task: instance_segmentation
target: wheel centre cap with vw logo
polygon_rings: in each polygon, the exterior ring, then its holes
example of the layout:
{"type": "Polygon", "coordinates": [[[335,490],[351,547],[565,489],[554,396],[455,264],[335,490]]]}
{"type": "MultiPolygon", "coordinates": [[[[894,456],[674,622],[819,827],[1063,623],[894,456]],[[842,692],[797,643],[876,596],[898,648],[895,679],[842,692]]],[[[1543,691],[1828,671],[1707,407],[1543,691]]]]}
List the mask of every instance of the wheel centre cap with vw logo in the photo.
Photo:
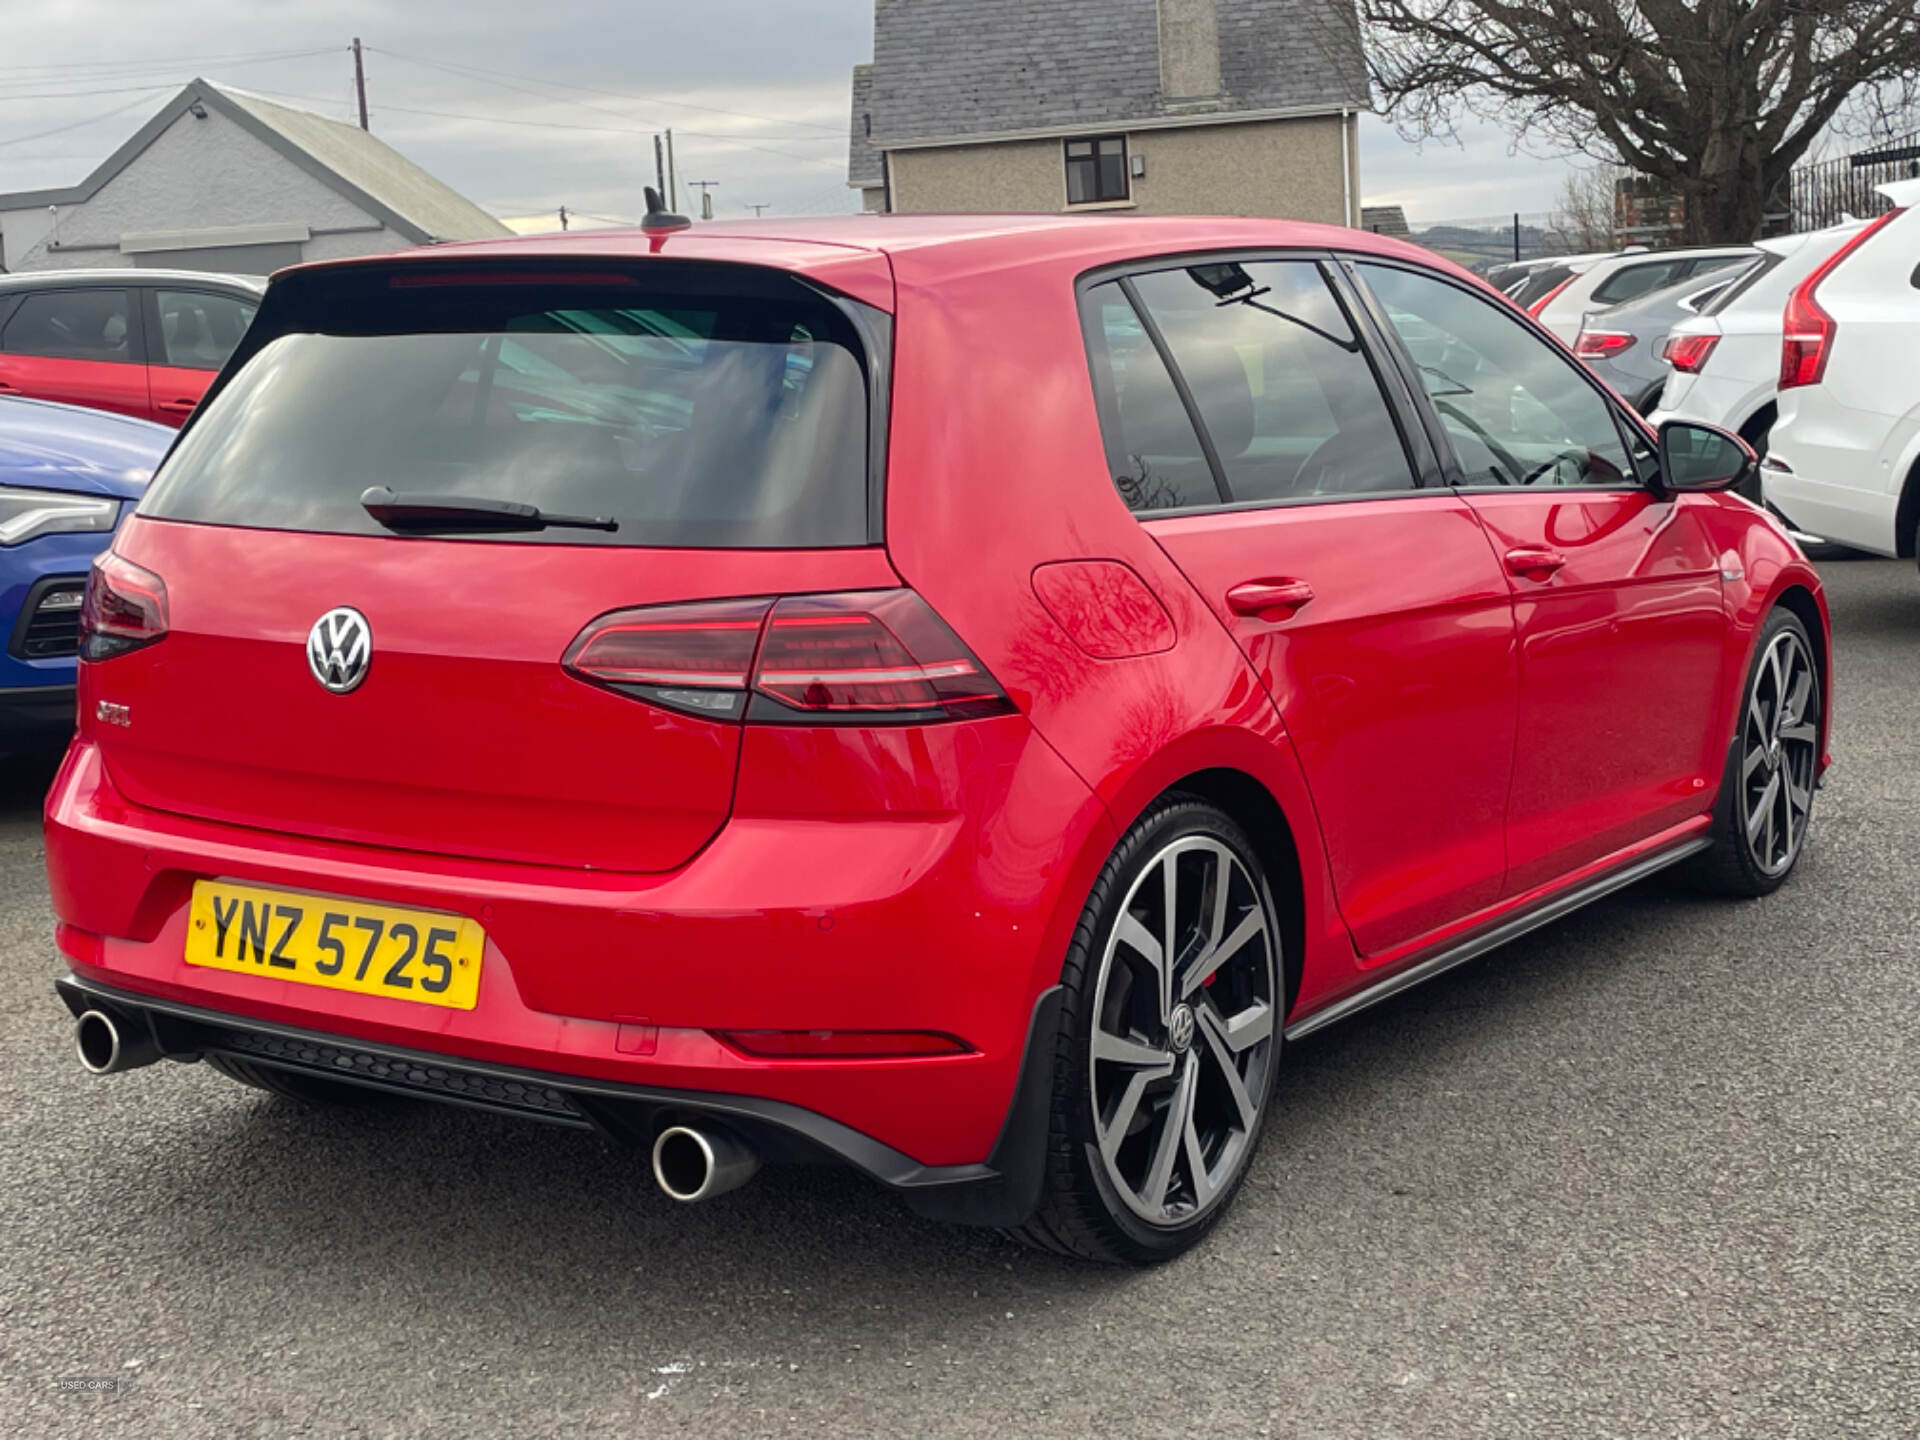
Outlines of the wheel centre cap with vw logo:
{"type": "Polygon", "coordinates": [[[307,640],[307,658],[314,677],[327,691],[345,695],[357,688],[365,679],[371,663],[371,629],[365,617],[353,607],[342,606],[328,611],[314,623],[307,640]]]}
{"type": "Polygon", "coordinates": [[[1191,1046],[1195,1037],[1196,1019],[1194,1011],[1189,1005],[1183,1003],[1174,1006],[1168,1026],[1170,1048],[1176,1054],[1184,1054],[1191,1046]]]}

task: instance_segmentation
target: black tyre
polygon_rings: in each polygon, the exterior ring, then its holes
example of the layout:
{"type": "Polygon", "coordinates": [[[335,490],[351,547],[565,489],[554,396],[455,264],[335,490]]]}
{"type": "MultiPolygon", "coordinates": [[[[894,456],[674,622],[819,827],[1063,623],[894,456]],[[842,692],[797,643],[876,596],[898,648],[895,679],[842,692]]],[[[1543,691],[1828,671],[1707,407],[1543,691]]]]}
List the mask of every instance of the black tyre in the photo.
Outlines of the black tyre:
{"type": "Polygon", "coordinates": [[[1196,798],[1176,796],[1157,804],[1124,835],[1093,887],[1065,961],[1044,1191],[1038,1211],[1016,1235],[1047,1250],[1111,1263],[1150,1264],[1170,1259],[1195,1245],[1219,1218],[1244,1179],[1262,1131],[1282,1043],[1283,975],[1278,918],[1267,880],[1245,832],[1225,813],[1196,798]]]}
{"type": "Polygon", "coordinates": [[[1711,847],[1688,863],[1689,877],[1702,888],[1721,894],[1754,897],[1771,893],[1782,884],[1799,858],[1810,826],[1818,767],[1823,694],[1809,634],[1800,618],[1786,609],[1775,609],[1762,627],[1745,685],[1735,734],[1714,815],[1711,847]]]}
{"type": "Polygon", "coordinates": [[[222,1054],[207,1054],[204,1060],[216,1072],[245,1085],[309,1105],[342,1107],[365,1106],[392,1098],[374,1088],[256,1063],[238,1057],[222,1054]]]}

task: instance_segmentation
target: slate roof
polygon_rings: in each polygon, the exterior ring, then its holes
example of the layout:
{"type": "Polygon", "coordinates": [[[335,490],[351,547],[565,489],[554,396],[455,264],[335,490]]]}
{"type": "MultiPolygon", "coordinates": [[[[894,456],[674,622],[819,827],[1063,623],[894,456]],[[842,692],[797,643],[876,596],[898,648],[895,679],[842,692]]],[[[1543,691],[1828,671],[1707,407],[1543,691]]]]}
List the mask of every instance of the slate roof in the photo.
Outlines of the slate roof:
{"type": "Polygon", "coordinates": [[[1360,229],[1403,239],[1410,238],[1410,230],[1403,205],[1378,205],[1362,207],[1360,229]]]}
{"type": "MultiPolygon", "coordinates": [[[[1155,120],[1190,113],[1194,106],[1170,106],[1161,93],[1156,0],[876,0],[874,61],[864,82],[856,71],[853,120],[863,133],[862,115],[872,113],[872,139],[881,150],[906,142],[1068,130],[1155,120]]],[[[1317,110],[1369,106],[1366,70],[1351,0],[1216,0],[1224,97],[1209,113],[1317,110]]],[[[851,170],[859,174],[862,157],[856,144],[851,170]]]]}
{"type": "Polygon", "coordinates": [[[849,156],[849,185],[858,188],[876,187],[885,183],[881,153],[870,143],[869,132],[872,121],[870,98],[872,87],[872,65],[857,65],[853,72],[852,99],[852,120],[849,156]]]}
{"type": "Polygon", "coordinates": [[[243,91],[195,78],[80,183],[67,188],[0,195],[0,210],[85,203],[193,105],[199,102],[225,116],[413,242],[490,238],[511,233],[503,224],[372,135],[358,127],[270,101],[243,91]]]}

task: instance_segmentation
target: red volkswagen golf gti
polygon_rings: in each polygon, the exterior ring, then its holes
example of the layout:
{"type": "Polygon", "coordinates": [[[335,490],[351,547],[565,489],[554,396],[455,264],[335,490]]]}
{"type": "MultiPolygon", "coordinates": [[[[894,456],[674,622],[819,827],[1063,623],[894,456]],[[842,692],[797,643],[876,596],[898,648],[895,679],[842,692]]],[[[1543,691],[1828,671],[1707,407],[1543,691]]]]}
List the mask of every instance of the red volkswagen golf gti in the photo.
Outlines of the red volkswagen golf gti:
{"type": "Polygon", "coordinates": [[[1178,1254],[1220,1218],[1256,1152],[1285,1043],[1680,861],[1714,890],[1760,896],[1794,867],[1826,756],[1829,643],[1819,579],[1775,522],[1725,491],[1752,462],[1732,436],[1680,424],[1655,437],[1526,316],[1430,252],[1350,230],[1239,220],[866,217],[480,243],[286,271],[89,584],[78,734],[47,802],[47,856],[80,1058],[103,1074],[171,1058],[301,1101],[423,1096],[585,1128],[646,1149],[666,1192],[693,1201],[741,1184],[761,1160],[839,1159],[936,1216],[1006,1227],[1058,1251],[1135,1264],[1178,1254]]]}

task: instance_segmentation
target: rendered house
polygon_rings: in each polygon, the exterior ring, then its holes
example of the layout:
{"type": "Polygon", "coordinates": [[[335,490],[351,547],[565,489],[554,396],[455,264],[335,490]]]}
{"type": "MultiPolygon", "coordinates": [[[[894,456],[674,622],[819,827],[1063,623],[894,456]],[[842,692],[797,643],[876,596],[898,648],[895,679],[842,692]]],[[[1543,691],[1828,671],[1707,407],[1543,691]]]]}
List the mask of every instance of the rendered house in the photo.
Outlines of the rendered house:
{"type": "Polygon", "coordinates": [[[204,80],[192,81],[78,185],[0,195],[0,271],[138,266],[264,274],[293,263],[387,251],[424,243],[505,236],[507,227],[365,130],[204,80]]]}
{"type": "Polygon", "coordinates": [[[1354,11],[1338,0],[876,0],[873,63],[854,70],[849,179],[868,211],[1059,211],[1113,209],[1149,214],[1231,214],[1359,223],[1357,115],[1369,108],[1367,78],[1354,11]]]}

